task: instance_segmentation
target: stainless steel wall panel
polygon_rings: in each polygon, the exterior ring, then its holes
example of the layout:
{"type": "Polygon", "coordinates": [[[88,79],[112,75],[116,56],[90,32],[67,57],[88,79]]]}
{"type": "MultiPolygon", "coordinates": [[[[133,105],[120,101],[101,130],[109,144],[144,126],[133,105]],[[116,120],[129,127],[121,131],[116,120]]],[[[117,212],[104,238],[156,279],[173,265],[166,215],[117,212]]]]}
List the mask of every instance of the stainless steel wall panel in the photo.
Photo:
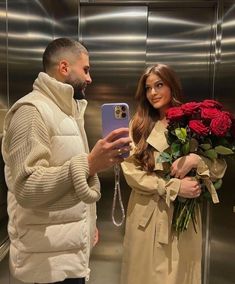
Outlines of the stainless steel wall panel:
{"type": "Polygon", "coordinates": [[[204,7],[215,3],[218,1],[214,0],[180,0],[182,1],[176,0],[130,0],[103,0],[82,0],[79,2],[84,3],[88,3],[97,4],[102,5],[100,4],[111,5],[116,5],[114,4],[121,5],[136,5],[145,4],[149,6],[149,5],[153,5],[164,6],[168,5],[168,4],[172,6],[172,3],[176,4],[176,5],[181,7],[185,5],[192,6],[190,7],[198,5],[201,7],[204,7]]]}
{"type": "MultiPolygon", "coordinates": [[[[3,127],[3,123],[4,119],[8,106],[8,87],[7,64],[7,1],[0,0],[0,143],[2,139],[3,127]]],[[[8,220],[7,211],[7,200],[6,196],[7,194],[7,190],[4,177],[4,165],[1,153],[0,156],[0,214],[0,261],[3,259],[8,251],[9,245],[7,230],[7,224],[8,220]]]]}
{"type": "MultiPolygon", "coordinates": [[[[216,11],[214,7],[177,7],[173,5],[170,7],[150,9],[149,13],[148,22],[149,23],[147,45],[147,64],[151,65],[159,62],[169,64],[174,68],[181,80],[184,94],[186,100],[194,100],[198,101],[203,99],[212,97],[213,58],[214,46],[212,42],[214,31],[213,25],[215,20],[216,11]]],[[[209,223],[209,218],[206,218],[209,207],[204,204],[203,209],[203,250],[206,254],[209,248],[208,241],[209,232],[207,227],[209,223]]],[[[203,274],[207,275],[208,269],[208,257],[204,253],[203,260],[203,274]]]]}
{"type": "Polygon", "coordinates": [[[62,1],[56,0],[43,0],[39,1],[21,0],[16,1],[12,0],[8,0],[8,56],[9,78],[10,86],[9,84],[10,105],[12,103],[24,95],[32,89],[32,84],[39,71],[42,71],[42,54],[47,44],[54,38],[66,36],[77,39],[78,35],[78,20],[77,16],[78,10],[78,1],[76,0],[62,1]]]}
{"type": "MultiPolygon", "coordinates": [[[[130,6],[99,6],[93,5],[91,6],[81,5],[80,32],[80,38],[87,47],[90,53],[91,73],[93,81],[92,85],[87,88],[86,93],[89,102],[86,114],[86,127],[91,148],[101,136],[101,115],[100,108],[103,103],[112,102],[128,102],[132,111],[134,107],[134,95],[137,81],[145,66],[147,30],[147,7],[130,6]]],[[[122,254],[122,246],[124,226],[120,228],[116,228],[112,223],[111,214],[114,183],[114,178],[113,169],[99,175],[101,179],[102,198],[98,203],[98,227],[100,231],[100,241],[98,246],[93,249],[91,267],[93,272],[91,275],[91,284],[108,283],[119,284],[120,265],[122,254]]],[[[122,176],[121,185],[125,206],[126,208],[130,190],[127,186],[122,176]]]]}
{"type": "Polygon", "coordinates": [[[185,96],[187,100],[199,100],[211,96],[211,64],[210,60],[212,49],[213,27],[215,12],[213,8],[169,8],[165,9],[152,10],[149,13],[149,24],[147,44],[147,64],[150,65],[159,62],[169,64],[174,68],[181,79],[185,96]]]}
{"type": "MultiPolygon", "coordinates": [[[[82,40],[90,51],[91,71],[93,84],[87,88],[87,98],[89,102],[86,115],[86,127],[91,148],[101,136],[101,122],[100,107],[102,103],[123,101],[129,103],[132,115],[135,108],[134,97],[137,81],[145,66],[159,62],[171,64],[180,76],[187,100],[197,100],[214,97],[222,102],[231,111],[235,114],[234,84],[235,64],[235,1],[223,0],[173,0],[169,1],[147,0],[142,1],[96,0],[0,0],[0,123],[5,113],[5,109],[31,90],[33,81],[42,68],[41,59],[43,51],[48,42],[55,38],[64,36],[82,40]],[[221,21],[216,21],[217,6],[221,21]],[[222,35],[219,29],[222,22],[222,35]],[[215,43],[218,48],[215,52],[215,43]]],[[[221,203],[210,207],[205,213],[209,213],[204,219],[204,229],[208,234],[209,240],[205,256],[208,278],[204,277],[204,284],[235,284],[235,277],[233,273],[235,254],[235,226],[233,209],[235,205],[234,183],[234,162],[230,162],[219,196],[221,203]]],[[[111,222],[111,212],[114,182],[114,173],[110,170],[101,174],[102,198],[98,205],[98,225],[100,232],[100,243],[93,251],[91,265],[92,270],[90,284],[119,284],[120,268],[124,227],[116,228],[111,222]]],[[[121,180],[125,209],[130,191],[122,176],[121,180]]],[[[9,272],[5,271],[6,278],[0,273],[0,283],[17,283],[9,279],[9,272]]],[[[0,239],[6,235],[6,226],[0,230],[0,239]]],[[[4,188],[4,179],[0,179],[0,191],[4,188]]],[[[2,202],[4,209],[0,209],[0,216],[7,206],[2,202]]],[[[0,197],[0,203],[4,198],[0,197]]],[[[4,165],[0,163],[0,168],[4,165]]]]}
{"type": "Polygon", "coordinates": [[[217,99],[222,100],[226,107],[230,110],[235,114],[235,98],[232,94],[234,93],[235,89],[234,83],[233,83],[235,71],[235,11],[235,0],[234,4],[224,6],[223,17],[222,29],[221,52],[222,50],[221,57],[221,61],[216,74],[215,89],[215,95],[217,99]]]}
{"type": "MultiPolygon", "coordinates": [[[[2,126],[4,114],[3,108],[8,107],[13,104],[16,100],[28,93],[32,88],[32,84],[36,77],[38,72],[42,71],[42,54],[47,44],[54,38],[67,36],[78,39],[78,0],[43,0],[39,1],[21,0],[16,1],[10,0],[5,1],[0,0],[0,122],[2,126]]],[[[6,211],[6,191],[3,170],[3,162],[0,157],[0,170],[1,174],[0,179],[0,261],[4,257],[8,247],[7,232],[7,222],[4,214],[6,211]]],[[[18,284],[23,282],[11,278],[7,263],[7,258],[2,262],[0,262],[0,282],[5,284],[10,283],[18,284]]]]}
{"type": "MultiPolygon", "coordinates": [[[[225,176],[223,180],[223,185],[219,192],[220,203],[216,206],[211,206],[210,240],[210,261],[209,284],[230,284],[235,283],[235,277],[234,273],[235,263],[235,214],[234,210],[235,202],[235,178],[234,173],[235,165],[235,161],[231,160],[228,164],[228,168],[225,176]]],[[[221,45],[221,60],[219,63],[217,70],[215,84],[215,98],[222,102],[228,110],[230,110],[235,116],[235,84],[234,86],[235,71],[235,2],[228,1],[223,8],[222,38],[221,45]]]]}
{"type": "Polygon", "coordinates": [[[87,90],[87,97],[89,101],[89,107],[87,113],[87,124],[89,125],[88,134],[92,146],[101,135],[100,118],[100,107],[102,103],[109,102],[125,101],[130,103],[131,109],[133,106],[133,101],[137,80],[141,73],[145,65],[145,60],[147,21],[147,7],[123,7],[115,6],[111,7],[107,6],[82,6],[80,23],[81,27],[80,36],[80,40],[87,46],[90,53],[91,72],[93,83],[87,90]]]}
{"type": "Polygon", "coordinates": [[[8,82],[7,77],[7,12],[6,8],[7,6],[7,1],[5,0],[0,0],[0,109],[5,109],[8,105],[8,101],[7,86],[8,82]]]}

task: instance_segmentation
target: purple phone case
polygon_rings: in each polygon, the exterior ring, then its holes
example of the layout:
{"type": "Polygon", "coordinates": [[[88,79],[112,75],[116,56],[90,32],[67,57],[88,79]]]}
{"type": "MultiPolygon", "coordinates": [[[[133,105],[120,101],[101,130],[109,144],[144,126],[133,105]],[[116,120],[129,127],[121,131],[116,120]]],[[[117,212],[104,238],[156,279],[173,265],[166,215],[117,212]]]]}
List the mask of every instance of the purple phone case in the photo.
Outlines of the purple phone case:
{"type": "MultiPolygon", "coordinates": [[[[124,127],[127,128],[129,127],[129,106],[125,103],[107,103],[109,104],[104,104],[101,106],[102,118],[102,134],[103,138],[107,136],[110,132],[116,129],[124,127]],[[115,117],[115,107],[117,106],[125,106],[126,108],[126,117],[124,118],[119,119],[115,117]]],[[[122,155],[123,157],[127,157],[128,156],[128,152],[127,154],[122,155]]]]}

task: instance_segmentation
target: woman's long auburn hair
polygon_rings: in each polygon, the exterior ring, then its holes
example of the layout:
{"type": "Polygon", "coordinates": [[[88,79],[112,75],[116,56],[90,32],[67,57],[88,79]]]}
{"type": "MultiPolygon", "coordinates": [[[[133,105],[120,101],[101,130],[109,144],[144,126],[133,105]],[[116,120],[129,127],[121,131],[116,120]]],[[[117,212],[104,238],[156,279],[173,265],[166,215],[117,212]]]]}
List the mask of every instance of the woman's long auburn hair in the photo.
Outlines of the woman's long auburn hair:
{"type": "Polygon", "coordinates": [[[154,74],[160,77],[164,84],[165,84],[170,88],[172,97],[171,106],[178,106],[182,104],[182,91],[180,82],[174,71],[167,65],[161,64],[157,64],[147,68],[142,75],[139,80],[135,97],[137,101],[137,110],[132,120],[131,127],[132,125],[132,137],[135,144],[135,149],[134,156],[137,162],[141,167],[144,170],[148,172],[153,172],[155,163],[153,154],[154,150],[153,147],[146,142],[146,141],[159,117],[159,111],[152,106],[149,102],[146,95],[146,81],[150,74],[154,74]]]}

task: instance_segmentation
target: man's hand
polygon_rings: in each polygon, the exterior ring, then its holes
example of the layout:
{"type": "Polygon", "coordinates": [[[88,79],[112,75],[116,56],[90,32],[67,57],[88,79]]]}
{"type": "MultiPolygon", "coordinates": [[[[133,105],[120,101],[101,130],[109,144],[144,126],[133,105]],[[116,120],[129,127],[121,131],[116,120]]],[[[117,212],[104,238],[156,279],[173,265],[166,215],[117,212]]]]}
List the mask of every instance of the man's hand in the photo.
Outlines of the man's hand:
{"type": "Polygon", "coordinates": [[[96,227],[94,240],[93,244],[93,248],[98,242],[99,240],[99,232],[97,227],[96,227]]]}
{"type": "Polygon", "coordinates": [[[124,160],[120,155],[129,152],[131,149],[130,145],[131,140],[129,137],[129,128],[120,128],[111,132],[108,136],[103,139],[98,140],[94,147],[88,156],[88,162],[91,176],[108,168],[120,163],[124,160]]]}

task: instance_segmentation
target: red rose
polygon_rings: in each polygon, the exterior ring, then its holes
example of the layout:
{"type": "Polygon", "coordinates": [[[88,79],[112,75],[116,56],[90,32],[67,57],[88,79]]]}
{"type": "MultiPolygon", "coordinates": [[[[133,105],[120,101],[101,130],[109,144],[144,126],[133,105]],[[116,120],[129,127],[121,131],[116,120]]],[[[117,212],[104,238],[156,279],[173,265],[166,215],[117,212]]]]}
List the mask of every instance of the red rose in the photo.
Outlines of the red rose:
{"type": "Polygon", "coordinates": [[[207,135],[209,132],[209,128],[204,125],[200,120],[192,120],[190,121],[189,122],[189,128],[194,132],[197,134],[202,135],[207,135]]]}
{"type": "Polygon", "coordinates": [[[222,112],[216,108],[202,108],[201,111],[201,117],[204,119],[213,119],[221,115],[222,112]]]}
{"type": "Polygon", "coordinates": [[[223,113],[228,115],[231,119],[231,120],[235,119],[232,113],[231,113],[227,111],[223,111],[223,113]]]}
{"type": "Polygon", "coordinates": [[[222,109],[222,104],[217,101],[213,100],[203,100],[205,101],[201,102],[200,107],[203,108],[215,108],[222,109]]]}
{"type": "Polygon", "coordinates": [[[232,121],[229,115],[225,112],[221,112],[220,116],[216,118],[212,119],[211,124],[210,122],[210,127],[212,134],[216,135],[217,136],[225,136],[225,135],[229,129],[230,129],[232,125],[232,121]]]}
{"type": "Polygon", "coordinates": [[[190,115],[196,113],[199,108],[200,104],[201,103],[193,102],[189,102],[187,103],[186,103],[182,105],[181,106],[181,107],[183,111],[186,115],[190,115]]]}
{"type": "Polygon", "coordinates": [[[172,107],[168,109],[166,113],[166,115],[167,119],[172,120],[172,121],[181,119],[184,115],[183,110],[182,111],[181,107],[172,107]]]}

